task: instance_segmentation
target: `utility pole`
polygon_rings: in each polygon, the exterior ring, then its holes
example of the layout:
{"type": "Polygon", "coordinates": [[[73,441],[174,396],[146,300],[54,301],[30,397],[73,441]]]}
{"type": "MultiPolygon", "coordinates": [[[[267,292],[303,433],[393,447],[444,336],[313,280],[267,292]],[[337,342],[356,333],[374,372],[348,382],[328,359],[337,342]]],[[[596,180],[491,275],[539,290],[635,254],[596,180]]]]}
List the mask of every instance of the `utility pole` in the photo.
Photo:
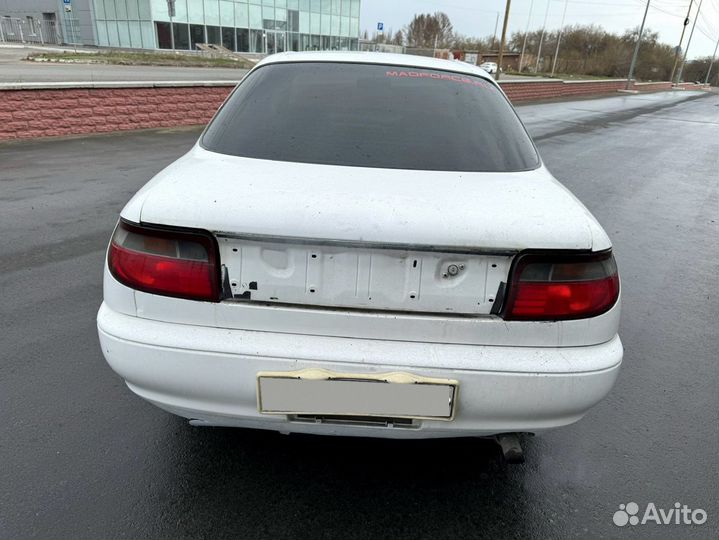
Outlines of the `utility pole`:
{"type": "Polygon", "coordinates": [[[700,0],[697,11],[695,16],[687,43],[684,52],[683,58],[678,71],[677,78],[677,83],[681,80],[682,74],[685,64],[687,57],[688,50],[691,42],[694,31],[699,15],[703,0],[700,0]]]}
{"type": "Polygon", "coordinates": [[[719,48],[719,40],[718,38],[716,47],[715,48],[707,73],[704,83],[708,84],[709,79],[712,68],[716,55],[717,51],[719,48]]]}
{"type": "Polygon", "coordinates": [[[674,75],[678,64],[679,54],[680,53],[684,35],[686,28],[689,23],[690,19],[689,18],[693,1],[694,0],[690,0],[688,9],[687,14],[684,20],[681,34],[679,44],[675,50],[674,63],[671,71],[670,80],[672,83],[674,80],[674,75]]]}
{"type": "Polygon", "coordinates": [[[650,0],[647,0],[646,6],[642,22],[640,28],[631,63],[626,85],[626,90],[630,89],[632,77],[637,59],[642,37],[645,24],[650,4],[650,0]]]}
{"type": "Polygon", "coordinates": [[[568,5],[568,0],[565,0],[565,6],[563,12],[562,20],[560,30],[558,37],[557,42],[554,59],[552,67],[551,75],[554,75],[555,72],[558,55],[562,34],[564,29],[564,25],[566,13],[568,5]]]}
{"type": "Polygon", "coordinates": [[[526,46],[528,31],[529,26],[531,18],[532,11],[533,5],[533,0],[531,0],[530,3],[529,13],[527,21],[521,54],[520,53],[519,66],[518,70],[521,74],[523,63],[523,59],[526,46]]]}
{"type": "Polygon", "coordinates": [[[551,3],[552,0],[547,0],[547,5],[541,34],[539,43],[535,68],[535,72],[537,72],[539,67],[539,62],[540,62],[543,39],[544,38],[548,14],[551,3]]]}
{"type": "Polygon", "coordinates": [[[500,80],[501,69],[506,38],[506,34],[508,23],[509,14],[510,10],[511,0],[506,0],[506,5],[502,32],[497,64],[496,80],[500,80]]]}

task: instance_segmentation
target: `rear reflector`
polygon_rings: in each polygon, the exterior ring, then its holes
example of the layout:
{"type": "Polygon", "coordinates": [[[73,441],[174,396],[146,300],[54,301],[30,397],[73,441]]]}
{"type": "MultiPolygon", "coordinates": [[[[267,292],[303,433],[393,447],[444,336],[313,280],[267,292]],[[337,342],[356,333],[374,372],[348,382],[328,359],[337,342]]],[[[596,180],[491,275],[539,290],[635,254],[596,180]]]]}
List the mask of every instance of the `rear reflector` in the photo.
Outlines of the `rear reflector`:
{"type": "Polygon", "coordinates": [[[219,301],[219,274],[217,260],[217,249],[214,239],[209,233],[138,226],[121,220],[113,235],[108,253],[108,265],[111,273],[120,282],[134,289],[155,294],[196,300],[219,301]]]}
{"type": "Polygon", "coordinates": [[[517,261],[511,277],[504,318],[508,320],[564,320],[594,317],[608,311],[617,301],[619,294],[619,278],[615,262],[610,250],[602,253],[573,255],[529,254],[521,255],[517,261]]]}

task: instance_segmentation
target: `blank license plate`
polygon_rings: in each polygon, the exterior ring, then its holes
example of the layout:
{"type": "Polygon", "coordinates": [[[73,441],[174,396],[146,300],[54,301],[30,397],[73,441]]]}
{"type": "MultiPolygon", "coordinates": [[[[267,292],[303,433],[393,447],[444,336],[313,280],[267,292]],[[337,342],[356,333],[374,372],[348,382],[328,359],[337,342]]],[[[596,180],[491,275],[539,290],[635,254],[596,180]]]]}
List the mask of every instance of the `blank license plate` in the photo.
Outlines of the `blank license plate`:
{"type": "Polygon", "coordinates": [[[258,403],[260,412],[273,414],[308,414],[418,418],[451,419],[456,391],[456,384],[452,381],[445,384],[418,382],[408,382],[398,383],[379,380],[347,379],[343,378],[309,379],[290,376],[264,376],[260,374],[258,378],[258,403]]]}

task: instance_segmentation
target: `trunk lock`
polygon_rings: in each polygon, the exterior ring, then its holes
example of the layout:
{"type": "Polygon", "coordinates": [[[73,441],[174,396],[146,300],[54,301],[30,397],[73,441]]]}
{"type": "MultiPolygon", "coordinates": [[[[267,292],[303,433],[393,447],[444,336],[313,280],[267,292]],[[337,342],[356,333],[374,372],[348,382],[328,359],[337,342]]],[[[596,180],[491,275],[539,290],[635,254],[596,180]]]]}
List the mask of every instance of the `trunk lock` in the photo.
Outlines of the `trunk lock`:
{"type": "Polygon", "coordinates": [[[454,277],[458,275],[464,268],[464,264],[456,264],[452,263],[447,266],[446,271],[442,275],[443,278],[454,277]]]}

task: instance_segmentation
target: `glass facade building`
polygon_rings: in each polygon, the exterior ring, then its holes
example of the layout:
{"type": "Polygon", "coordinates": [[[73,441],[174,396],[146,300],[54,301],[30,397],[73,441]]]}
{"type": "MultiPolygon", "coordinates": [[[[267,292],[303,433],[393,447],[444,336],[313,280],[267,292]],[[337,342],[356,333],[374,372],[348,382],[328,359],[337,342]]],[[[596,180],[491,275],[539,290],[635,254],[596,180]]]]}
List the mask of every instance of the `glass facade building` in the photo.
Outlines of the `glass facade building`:
{"type": "Polygon", "coordinates": [[[167,0],[93,0],[98,46],[156,49],[194,50],[199,42],[221,45],[232,51],[269,54],[286,51],[325,50],[358,50],[360,0],[175,0],[172,14],[167,0]]]}

